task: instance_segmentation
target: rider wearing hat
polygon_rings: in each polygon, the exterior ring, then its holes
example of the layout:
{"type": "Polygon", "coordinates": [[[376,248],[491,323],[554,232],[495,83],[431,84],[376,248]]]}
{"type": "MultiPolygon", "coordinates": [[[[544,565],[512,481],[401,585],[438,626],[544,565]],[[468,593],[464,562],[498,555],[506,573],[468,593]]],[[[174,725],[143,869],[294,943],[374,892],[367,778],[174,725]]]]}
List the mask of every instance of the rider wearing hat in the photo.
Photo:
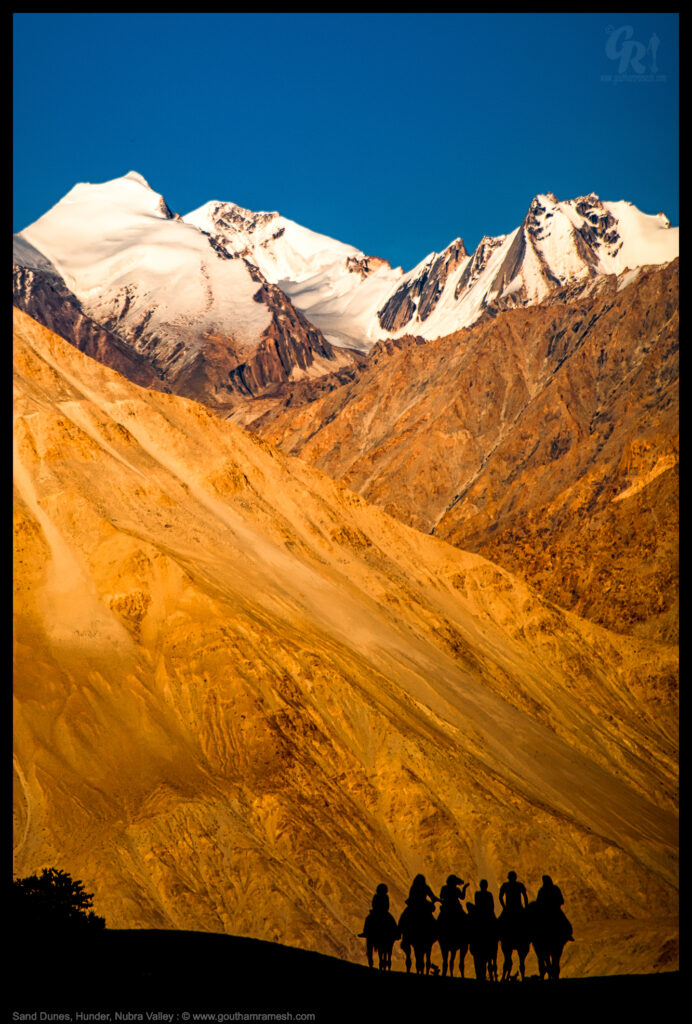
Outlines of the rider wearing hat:
{"type": "Polygon", "coordinates": [[[469,883],[464,883],[462,879],[452,873],[447,879],[446,884],[441,888],[440,897],[442,908],[455,911],[459,909],[463,909],[462,902],[465,896],[469,883]],[[461,890],[458,886],[462,886],[461,890]]]}

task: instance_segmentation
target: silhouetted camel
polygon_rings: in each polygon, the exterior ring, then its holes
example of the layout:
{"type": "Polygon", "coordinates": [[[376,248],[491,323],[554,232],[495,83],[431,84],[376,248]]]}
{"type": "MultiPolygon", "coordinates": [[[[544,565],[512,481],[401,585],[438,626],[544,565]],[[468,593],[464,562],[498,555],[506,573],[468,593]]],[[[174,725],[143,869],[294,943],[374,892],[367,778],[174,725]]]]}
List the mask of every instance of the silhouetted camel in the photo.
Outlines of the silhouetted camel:
{"type": "Polygon", "coordinates": [[[519,971],[522,981],[525,979],[525,962],[530,946],[529,924],[526,907],[510,912],[503,910],[498,919],[499,938],[504,957],[502,972],[502,981],[511,980],[513,963],[512,954],[515,950],[519,958],[519,971]]]}
{"type": "Polygon", "coordinates": [[[474,963],[476,978],[481,981],[488,979],[497,982],[497,952],[499,939],[498,922],[493,911],[483,911],[477,906],[469,902],[467,906],[469,933],[469,947],[474,963]]]}
{"type": "Polygon", "coordinates": [[[373,967],[373,953],[378,952],[379,970],[391,970],[391,959],[394,942],[401,934],[394,918],[388,911],[377,913],[373,911],[369,914],[365,924],[364,931],[366,939],[366,950],[369,966],[373,967]]]}
{"type": "Polygon", "coordinates": [[[450,907],[443,905],[437,919],[437,936],[442,956],[442,975],[446,977],[449,963],[449,975],[454,976],[454,965],[457,952],[459,953],[459,969],[460,977],[464,978],[464,963],[469,944],[469,925],[467,916],[462,907],[450,907]]]}
{"type": "Polygon", "coordinates": [[[431,910],[426,906],[407,906],[402,913],[398,926],[401,937],[401,947],[406,957],[406,969],[409,973],[412,965],[411,950],[413,950],[415,957],[416,973],[421,974],[429,974],[431,969],[431,956],[432,948],[437,938],[437,922],[431,910]]]}
{"type": "Polygon", "coordinates": [[[542,906],[537,900],[529,904],[526,912],[528,917],[530,938],[537,956],[540,979],[547,977],[552,980],[557,980],[560,975],[560,961],[564,947],[572,938],[572,928],[567,918],[559,907],[542,906]]]}

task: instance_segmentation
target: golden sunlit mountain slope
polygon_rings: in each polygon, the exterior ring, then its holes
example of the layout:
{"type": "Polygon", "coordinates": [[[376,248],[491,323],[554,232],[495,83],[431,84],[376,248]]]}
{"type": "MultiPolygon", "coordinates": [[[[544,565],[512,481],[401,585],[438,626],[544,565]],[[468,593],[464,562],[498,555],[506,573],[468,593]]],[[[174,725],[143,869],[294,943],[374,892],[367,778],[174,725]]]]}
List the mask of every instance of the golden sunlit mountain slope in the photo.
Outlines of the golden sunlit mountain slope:
{"type": "Polygon", "coordinates": [[[674,643],[678,637],[678,544],[679,286],[678,261],[602,279],[592,293],[571,298],[562,292],[543,305],[508,311],[448,337],[422,344],[419,339],[384,343],[355,380],[300,408],[262,410],[249,427],[287,452],[302,457],[409,524],[481,554],[529,581],[552,601],[615,630],[674,643]]]}
{"type": "Polygon", "coordinates": [[[565,975],[674,967],[677,899],[677,652],[660,644],[619,636],[557,608],[496,565],[401,524],[330,478],[190,401],[135,386],[15,310],[15,872],[22,876],[52,864],[81,879],[110,926],[225,930],[362,960],[359,932],[376,883],[388,882],[394,911],[400,912],[412,875],[422,870],[437,889],[451,871],[495,890],[513,867],[534,896],[544,871],[563,889],[577,940],[565,954],[565,975]]]}

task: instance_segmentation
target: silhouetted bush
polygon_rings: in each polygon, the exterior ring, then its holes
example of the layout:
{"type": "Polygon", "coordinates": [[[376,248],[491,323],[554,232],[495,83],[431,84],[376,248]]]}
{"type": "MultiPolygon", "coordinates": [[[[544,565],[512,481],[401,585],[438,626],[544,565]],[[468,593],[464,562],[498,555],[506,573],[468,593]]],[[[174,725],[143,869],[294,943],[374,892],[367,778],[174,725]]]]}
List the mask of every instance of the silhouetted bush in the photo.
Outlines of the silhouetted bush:
{"type": "Polygon", "coordinates": [[[86,892],[81,881],[76,881],[66,872],[54,868],[44,869],[40,876],[34,875],[12,881],[11,910],[16,930],[23,934],[43,935],[50,934],[91,935],[102,932],[105,927],[105,919],[97,915],[90,909],[93,904],[93,895],[86,892]]]}

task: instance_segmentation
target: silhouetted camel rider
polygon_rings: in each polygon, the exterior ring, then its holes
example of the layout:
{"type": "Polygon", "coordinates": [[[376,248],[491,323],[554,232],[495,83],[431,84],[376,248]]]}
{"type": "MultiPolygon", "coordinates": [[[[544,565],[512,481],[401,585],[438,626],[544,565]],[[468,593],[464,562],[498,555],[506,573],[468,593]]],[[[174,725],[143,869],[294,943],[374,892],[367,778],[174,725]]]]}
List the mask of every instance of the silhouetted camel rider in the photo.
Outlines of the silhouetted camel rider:
{"type": "Polygon", "coordinates": [[[366,918],[362,931],[359,936],[367,938],[374,918],[385,916],[389,911],[389,901],[388,888],[386,884],[382,883],[377,886],[371,902],[371,909],[366,918]]]}
{"type": "Polygon", "coordinates": [[[391,970],[391,957],[393,944],[399,933],[399,929],[395,920],[389,912],[389,898],[387,886],[382,883],[377,886],[371,902],[371,909],[365,920],[360,937],[366,937],[366,952],[369,965],[373,967],[373,954],[376,949],[379,955],[379,965],[381,970],[391,970]]]}
{"type": "Polygon", "coordinates": [[[486,979],[497,980],[497,952],[499,937],[498,925],[495,915],[495,907],[493,895],[488,888],[488,881],[481,878],[479,890],[475,892],[473,904],[467,904],[471,928],[470,948],[474,961],[476,978],[482,981],[486,979]]]}
{"type": "Polygon", "coordinates": [[[515,871],[509,871],[507,881],[502,884],[499,891],[499,901],[507,917],[517,914],[528,905],[528,899],[525,886],[522,882],[517,881],[517,876],[515,871]]]}
{"type": "Polygon", "coordinates": [[[457,876],[453,874],[447,877],[446,884],[440,889],[441,916],[443,914],[454,913],[464,909],[462,902],[465,896],[469,883],[465,883],[457,876]],[[461,890],[458,886],[462,886],[461,890]]]}
{"type": "Polygon", "coordinates": [[[494,916],[495,909],[494,902],[494,898],[488,887],[488,881],[485,879],[480,879],[480,889],[474,894],[474,904],[476,909],[484,918],[494,916]]]}
{"type": "Polygon", "coordinates": [[[528,897],[524,883],[517,881],[516,871],[509,871],[506,882],[500,887],[499,898],[502,909],[498,922],[499,935],[504,957],[502,972],[502,980],[508,980],[511,976],[513,950],[518,953],[520,975],[523,981],[525,974],[525,960],[530,944],[527,916],[525,912],[528,905],[528,897]]]}
{"type": "Polygon", "coordinates": [[[435,903],[441,902],[440,898],[436,896],[427,883],[424,875],[418,873],[413,880],[406,903],[411,910],[416,912],[423,911],[433,912],[435,903]]]}
{"type": "Polygon", "coordinates": [[[537,903],[542,909],[551,910],[559,910],[564,904],[564,899],[558,886],[553,883],[550,875],[542,875],[542,881],[543,883],[537,894],[536,899],[537,903]]]}
{"type": "Polygon", "coordinates": [[[573,941],[572,927],[562,909],[564,905],[564,899],[560,888],[554,884],[549,875],[542,875],[542,885],[537,894],[536,899],[537,907],[546,920],[554,922],[554,928],[558,936],[566,942],[573,941]]]}
{"type": "Polygon", "coordinates": [[[529,907],[533,909],[531,923],[532,940],[539,964],[539,975],[542,979],[546,976],[555,981],[560,977],[560,961],[565,944],[573,940],[572,927],[562,908],[564,901],[561,891],[547,874],[542,877],[543,884],[537,895],[535,903],[529,907]]]}
{"type": "Polygon", "coordinates": [[[442,975],[446,976],[448,971],[453,975],[456,956],[459,953],[459,974],[464,977],[464,962],[468,947],[469,932],[468,919],[463,906],[463,899],[469,884],[462,881],[458,876],[451,874],[439,892],[441,905],[437,923],[437,937],[442,955],[442,975]]]}
{"type": "Polygon", "coordinates": [[[431,949],[436,937],[437,923],[434,916],[435,903],[441,902],[428,885],[424,875],[418,873],[415,877],[411,886],[404,910],[398,923],[399,930],[402,938],[401,944],[406,956],[406,968],[408,973],[411,967],[411,949],[414,948],[416,959],[416,969],[418,973],[429,973],[431,949]]]}

